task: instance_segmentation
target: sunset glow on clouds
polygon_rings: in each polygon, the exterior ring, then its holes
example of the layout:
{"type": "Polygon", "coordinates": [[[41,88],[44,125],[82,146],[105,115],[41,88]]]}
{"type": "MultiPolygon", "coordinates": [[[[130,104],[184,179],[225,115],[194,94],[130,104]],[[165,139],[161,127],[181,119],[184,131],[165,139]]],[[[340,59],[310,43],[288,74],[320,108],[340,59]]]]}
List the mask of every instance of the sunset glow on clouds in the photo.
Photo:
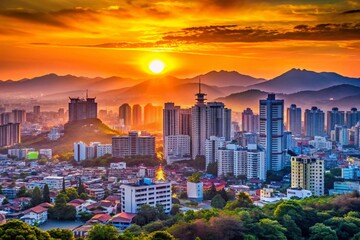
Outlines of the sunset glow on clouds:
{"type": "Polygon", "coordinates": [[[169,68],[164,74],[179,76],[190,76],[212,70],[234,70],[259,77],[271,78],[293,67],[310,69],[317,71],[335,71],[341,74],[360,77],[360,7],[360,1],[287,1],[283,0],[253,1],[212,0],[194,1],[183,0],[175,1],[153,1],[137,0],[133,1],[95,0],[41,0],[37,1],[17,0],[1,0],[0,8],[0,79],[16,79],[41,75],[50,72],[91,76],[108,76],[113,75],[135,77],[148,77],[145,61],[158,58],[164,60],[169,68]]]}

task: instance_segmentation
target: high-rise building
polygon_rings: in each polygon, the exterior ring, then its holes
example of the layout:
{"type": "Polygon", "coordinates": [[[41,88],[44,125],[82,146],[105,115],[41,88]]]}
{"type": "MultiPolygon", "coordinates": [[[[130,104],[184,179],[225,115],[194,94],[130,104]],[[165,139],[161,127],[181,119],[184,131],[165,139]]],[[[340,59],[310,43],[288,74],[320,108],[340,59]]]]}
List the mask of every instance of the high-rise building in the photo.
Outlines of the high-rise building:
{"type": "Polygon", "coordinates": [[[86,119],[97,118],[97,103],[95,102],[96,98],[91,98],[87,97],[86,99],[74,98],[70,98],[69,109],[69,122],[72,122],[86,119]]]}
{"type": "Polygon", "coordinates": [[[287,115],[286,128],[287,130],[292,132],[293,135],[297,136],[301,135],[301,117],[302,113],[301,112],[301,108],[299,108],[294,104],[290,104],[292,105],[288,108],[287,109],[287,115]]]}
{"type": "Polygon", "coordinates": [[[346,125],[348,129],[349,127],[349,129],[357,124],[360,120],[360,111],[357,110],[357,108],[351,108],[351,110],[346,112],[346,125]]]}
{"type": "Polygon", "coordinates": [[[191,109],[191,130],[192,152],[192,156],[194,160],[198,155],[205,155],[205,144],[206,140],[212,136],[219,137],[223,137],[227,140],[230,140],[231,134],[231,110],[226,108],[223,103],[219,102],[209,102],[207,105],[205,102],[205,98],[206,94],[201,92],[201,85],[199,82],[199,91],[196,95],[196,103],[191,109]]]}
{"type": "Polygon", "coordinates": [[[33,113],[35,117],[39,117],[41,112],[40,111],[40,106],[38,105],[34,106],[33,107],[33,113]]]}
{"type": "Polygon", "coordinates": [[[14,109],[13,111],[12,109],[13,121],[11,122],[15,123],[17,123],[24,124],[26,121],[26,111],[24,110],[14,109]]]}
{"type": "Polygon", "coordinates": [[[150,103],[148,103],[144,108],[144,123],[147,124],[157,123],[161,123],[162,119],[162,106],[154,106],[150,103]]]}
{"type": "Polygon", "coordinates": [[[226,108],[225,107],[224,103],[220,102],[211,102],[207,103],[207,128],[208,126],[207,133],[207,137],[213,136],[220,137],[225,137],[225,140],[229,141],[230,140],[231,128],[231,110],[226,108]]]}
{"type": "Polygon", "coordinates": [[[330,131],[331,140],[334,141],[338,142],[341,145],[348,145],[349,143],[349,133],[348,129],[344,126],[339,125],[335,125],[334,129],[330,131]]]}
{"type": "Polygon", "coordinates": [[[295,156],[291,158],[291,188],[299,188],[309,190],[311,191],[313,195],[317,196],[324,195],[324,160],[322,160],[303,155],[301,156],[295,156]]]}
{"type": "Polygon", "coordinates": [[[226,146],[226,142],[225,137],[222,137],[210,136],[210,138],[206,139],[205,144],[205,152],[206,168],[211,163],[218,162],[217,151],[219,148],[223,148],[226,146]]]}
{"type": "Polygon", "coordinates": [[[235,150],[231,149],[222,148],[217,150],[218,159],[217,164],[218,162],[218,176],[226,176],[234,173],[234,151],[235,150]]]}
{"type": "Polygon", "coordinates": [[[168,135],[170,136],[165,136],[164,141],[164,157],[166,160],[168,164],[172,164],[173,162],[183,160],[187,160],[191,159],[190,142],[190,136],[186,135],[168,135]]]}
{"type": "Polygon", "coordinates": [[[275,94],[269,94],[267,100],[260,100],[260,137],[259,135],[260,144],[265,148],[266,152],[266,164],[267,170],[271,170],[278,171],[283,168],[285,153],[283,137],[284,127],[284,100],[275,100],[275,94]]]}
{"type": "Polygon", "coordinates": [[[180,108],[179,106],[175,106],[174,103],[168,102],[169,103],[165,103],[163,111],[163,136],[178,135],[179,135],[179,130],[180,126],[179,122],[180,118],[180,108]]]}
{"type": "Polygon", "coordinates": [[[132,120],[133,126],[138,126],[142,125],[142,108],[139,104],[135,104],[134,106],[133,104],[132,113],[132,120]]]}
{"type": "Polygon", "coordinates": [[[338,111],[340,110],[336,107],[335,107],[331,109],[333,110],[327,112],[327,124],[326,128],[327,130],[327,134],[330,134],[332,129],[333,130],[335,129],[335,125],[338,125],[343,126],[345,122],[345,118],[344,111],[338,111]]]}
{"type": "Polygon", "coordinates": [[[116,136],[112,137],[112,151],[113,157],[118,158],[130,157],[135,156],[155,156],[155,136],[139,136],[138,131],[131,131],[128,136],[116,136]]]}
{"type": "Polygon", "coordinates": [[[179,134],[182,135],[187,135],[191,136],[191,126],[192,122],[191,121],[191,109],[180,109],[179,114],[179,134]]]}
{"type": "Polygon", "coordinates": [[[151,179],[147,179],[145,178],[134,184],[124,184],[120,186],[120,192],[121,200],[120,204],[121,208],[121,212],[132,213],[137,213],[141,205],[147,204],[154,207],[158,204],[162,205],[166,214],[170,213],[172,202],[171,183],[163,182],[152,182],[151,179]]]}
{"type": "Polygon", "coordinates": [[[191,128],[192,132],[191,136],[192,146],[192,158],[194,159],[199,155],[205,155],[205,143],[207,136],[207,107],[205,103],[206,99],[206,97],[205,99],[206,94],[201,92],[201,84],[199,84],[199,91],[196,95],[196,103],[191,109],[191,117],[192,123],[191,128]]]}
{"type": "Polygon", "coordinates": [[[252,109],[248,108],[242,112],[242,131],[249,132],[258,132],[259,130],[259,115],[253,113],[252,109]]]}
{"type": "Polygon", "coordinates": [[[74,145],[74,160],[77,161],[82,161],[86,159],[86,149],[87,145],[83,142],[79,141],[81,142],[75,142],[74,145]]]}
{"type": "Polygon", "coordinates": [[[131,125],[131,106],[127,103],[123,103],[119,108],[119,116],[120,124],[125,127],[130,127],[131,125]]]}
{"type": "Polygon", "coordinates": [[[323,111],[314,106],[310,109],[306,109],[305,112],[304,119],[305,135],[308,136],[312,137],[317,136],[324,136],[324,129],[325,115],[323,111]]]}
{"type": "Polygon", "coordinates": [[[0,147],[7,146],[12,146],[20,143],[21,142],[21,138],[20,123],[6,123],[8,124],[0,125],[0,147]]]}

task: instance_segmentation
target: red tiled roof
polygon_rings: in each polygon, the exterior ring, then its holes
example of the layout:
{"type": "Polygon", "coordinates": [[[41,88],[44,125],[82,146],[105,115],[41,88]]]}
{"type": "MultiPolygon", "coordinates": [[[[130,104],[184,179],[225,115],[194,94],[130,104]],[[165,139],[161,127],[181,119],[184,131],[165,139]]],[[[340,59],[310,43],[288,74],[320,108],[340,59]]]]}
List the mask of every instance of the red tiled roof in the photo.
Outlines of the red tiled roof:
{"type": "Polygon", "coordinates": [[[80,205],[84,203],[85,201],[86,200],[79,199],[75,199],[69,202],[70,203],[74,203],[80,205]]]}
{"type": "Polygon", "coordinates": [[[38,205],[39,206],[36,206],[25,211],[24,210],[24,214],[30,213],[31,212],[35,212],[33,213],[39,214],[44,212],[48,210],[47,209],[43,207],[38,205]]]}
{"type": "Polygon", "coordinates": [[[133,219],[137,214],[122,212],[123,213],[116,214],[111,220],[111,221],[118,222],[132,222],[133,219]]]}
{"type": "Polygon", "coordinates": [[[101,222],[103,223],[111,219],[110,215],[106,214],[98,214],[94,216],[87,222],[101,222]]]}

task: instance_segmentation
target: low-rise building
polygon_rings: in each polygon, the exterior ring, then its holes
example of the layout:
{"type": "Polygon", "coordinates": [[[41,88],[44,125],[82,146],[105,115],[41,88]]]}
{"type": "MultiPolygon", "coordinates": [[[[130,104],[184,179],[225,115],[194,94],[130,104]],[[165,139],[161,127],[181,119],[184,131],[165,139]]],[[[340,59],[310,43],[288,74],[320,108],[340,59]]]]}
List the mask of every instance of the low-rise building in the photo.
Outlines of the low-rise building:
{"type": "Polygon", "coordinates": [[[20,219],[30,225],[35,226],[33,225],[38,224],[40,225],[46,222],[48,218],[48,209],[41,206],[37,206],[24,211],[24,214],[20,219]]]}

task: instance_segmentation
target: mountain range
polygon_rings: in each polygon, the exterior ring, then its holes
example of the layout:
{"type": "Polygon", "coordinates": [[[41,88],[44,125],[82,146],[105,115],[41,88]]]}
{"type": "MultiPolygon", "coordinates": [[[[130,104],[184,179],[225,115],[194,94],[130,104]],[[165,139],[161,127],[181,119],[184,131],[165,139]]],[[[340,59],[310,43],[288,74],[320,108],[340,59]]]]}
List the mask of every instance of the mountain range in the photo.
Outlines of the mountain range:
{"type": "Polygon", "coordinates": [[[114,76],[107,78],[95,77],[97,78],[80,77],[71,75],[59,76],[55,74],[50,74],[30,79],[0,81],[0,98],[16,96],[34,97],[41,101],[64,101],[67,97],[84,96],[87,88],[91,96],[96,96],[99,104],[118,106],[124,102],[145,104],[149,102],[162,105],[165,101],[171,101],[183,105],[192,105],[199,86],[197,82],[201,81],[201,91],[206,93],[208,101],[222,101],[230,107],[236,110],[240,110],[246,107],[258,108],[258,100],[266,97],[268,93],[277,93],[278,98],[283,98],[287,104],[294,103],[304,107],[310,107],[314,105],[329,107],[333,106],[346,107],[353,106],[357,107],[360,99],[360,78],[352,78],[329,72],[318,72],[296,69],[294,68],[270,80],[244,75],[234,71],[212,71],[202,75],[183,79],[171,76],[166,76],[148,79],[134,79],[114,76]]]}

